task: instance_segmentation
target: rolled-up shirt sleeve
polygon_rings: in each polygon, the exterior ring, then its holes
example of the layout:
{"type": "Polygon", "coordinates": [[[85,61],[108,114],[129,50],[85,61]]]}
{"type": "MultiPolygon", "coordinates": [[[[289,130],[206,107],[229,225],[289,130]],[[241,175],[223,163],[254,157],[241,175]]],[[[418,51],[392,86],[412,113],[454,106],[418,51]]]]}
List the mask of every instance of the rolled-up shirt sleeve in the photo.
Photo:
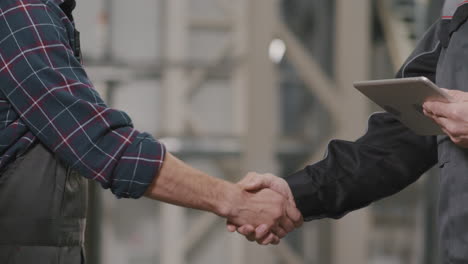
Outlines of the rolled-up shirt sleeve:
{"type": "Polygon", "coordinates": [[[61,160],[87,178],[99,181],[104,188],[110,188],[117,197],[136,198],[142,196],[162,166],[165,152],[164,146],[147,133],[142,133],[134,129],[130,118],[123,112],[108,107],[99,96],[86,74],[81,64],[75,56],[72,47],[74,40],[70,28],[73,24],[64,22],[67,18],[58,7],[39,0],[2,0],[0,7],[0,89],[21,119],[42,144],[57,155],[61,160]]]}

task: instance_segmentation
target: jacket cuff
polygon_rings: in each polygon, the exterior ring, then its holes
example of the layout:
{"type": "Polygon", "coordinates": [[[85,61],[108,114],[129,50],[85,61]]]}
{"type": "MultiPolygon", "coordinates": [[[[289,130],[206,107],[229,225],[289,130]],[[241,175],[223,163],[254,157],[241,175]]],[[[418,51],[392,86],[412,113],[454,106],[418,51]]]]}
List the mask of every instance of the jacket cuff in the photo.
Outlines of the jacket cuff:
{"type": "Polygon", "coordinates": [[[293,194],[296,204],[296,206],[301,213],[305,221],[309,221],[317,219],[321,219],[326,217],[326,211],[320,198],[319,197],[318,186],[313,181],[313,177],[308,173],[307,168],[297,172],[284,178],[288,184],[293,194]]]}

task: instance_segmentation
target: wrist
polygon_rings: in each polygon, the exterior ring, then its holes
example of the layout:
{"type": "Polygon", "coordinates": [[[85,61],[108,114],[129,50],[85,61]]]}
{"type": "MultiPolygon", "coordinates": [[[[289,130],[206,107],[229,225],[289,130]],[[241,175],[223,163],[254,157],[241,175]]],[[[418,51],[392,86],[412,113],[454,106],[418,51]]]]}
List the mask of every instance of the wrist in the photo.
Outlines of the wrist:
{"type": "Polygon", "coordinates": [[[214,206],[214,213],[224,218],[230,218],[238,214],[239,209],[243,203],[245,196],[245,191],[241,187],[236,184],[226,182],[220,189],[220,199],[216,199],[214,206]]]}

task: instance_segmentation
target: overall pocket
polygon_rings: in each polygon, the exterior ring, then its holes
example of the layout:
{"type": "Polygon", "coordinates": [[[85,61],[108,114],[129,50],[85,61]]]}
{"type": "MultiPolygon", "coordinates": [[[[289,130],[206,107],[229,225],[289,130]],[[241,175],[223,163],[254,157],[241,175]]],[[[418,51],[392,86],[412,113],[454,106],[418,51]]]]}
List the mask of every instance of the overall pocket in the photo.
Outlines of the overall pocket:
{"type": "Polygon", "coordinates": [[[62,217],[71,218],[69,217],[78,218],[86,218],[87,202],[87,180],[76,171],[67,166],[66,171],[66,179],[64,183],[64,189],[62,200],[61,213],[60,213],[62,217]]]}
{"type": "Polygon", "coordinates": [[[440,169],[444,168],[446,164],[450,162],[450,148],[453,147],[450,138],[446,136],[438,136],[437,140],[438,144],[438,165],[440,169]]]}

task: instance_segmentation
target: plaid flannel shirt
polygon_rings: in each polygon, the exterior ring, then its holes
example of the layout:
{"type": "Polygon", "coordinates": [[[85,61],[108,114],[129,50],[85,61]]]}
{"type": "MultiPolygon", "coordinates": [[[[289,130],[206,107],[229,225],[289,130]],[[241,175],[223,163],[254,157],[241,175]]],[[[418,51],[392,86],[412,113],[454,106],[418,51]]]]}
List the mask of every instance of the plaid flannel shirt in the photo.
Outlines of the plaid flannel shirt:
{"type": "Polygon", "coordinates": [[[148,134],[139,132],[133,128],[130,118],[123,112],[107,107],[93,87],[74,51],[76,45],[74,24],[60,8],[63,0],[0,0],[0,170],[4,170],[7,166],[38,142],[44,145],[66,164],[85,177],[100,182],[103,188],[110,188],[117,197],[138,198],[144,193],[161,167],[165,152],[165,148],[148,134]]]}

